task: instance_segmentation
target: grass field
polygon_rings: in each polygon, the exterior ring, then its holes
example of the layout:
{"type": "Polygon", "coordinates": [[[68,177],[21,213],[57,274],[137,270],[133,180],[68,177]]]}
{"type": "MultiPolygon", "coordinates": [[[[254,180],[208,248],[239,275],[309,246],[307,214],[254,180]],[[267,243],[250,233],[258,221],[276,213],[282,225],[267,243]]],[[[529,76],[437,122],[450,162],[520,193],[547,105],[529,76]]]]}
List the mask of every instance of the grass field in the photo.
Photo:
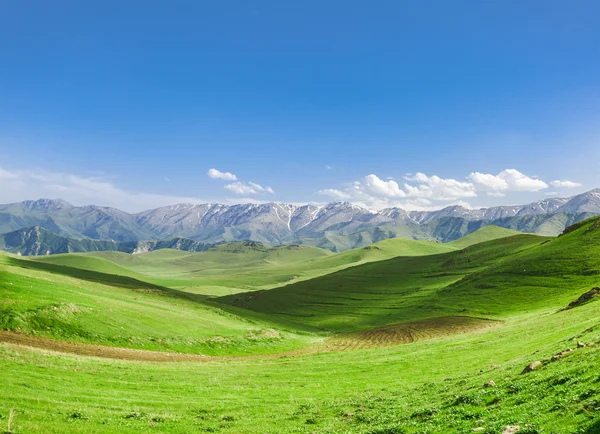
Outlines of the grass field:
{"type": "Polygon", "coordinates": [[[303,282],[266,291],[245,293],[219,298],[221,302],[334,331],[348,332],[377,326],[426,318],[451,315],[494,315],[487,305],[480,305],[469,300],[463,300],[461,295],[444,291],[451,285],[512,255],[519,255],[528,250],[539,246],[547,239],[530,235],[517,236],[485,242],[459,251],[436,255],[400,257],[354,267],[303,282]]]}
{"type": "Polygon", "coordinates": [[[451,242],[447,243],[447,245],[460,249],[476,244],[497,239],[518,235],[521,234],[517,231],[500,227],[493,225],[488,225],[470,234],[451,242]]]}
{"type": "Polygon", "coordinates": [[[271,247],[256,243],[234,243],[218,246],[205,252],[193,253],[167,249],[136,255],[131,255],[119,252],[103,252],[84,254],[73,254],[36,257],[35,261],[133,277],[184,291],[211,296],[225,295],[259,289],[266,289],[312,278],[353,266],[399,256],[418,256],[453,251],[454,247],[430,241],[417,241],[397,238],[383,241],[364,248],[360,248],[335,255],[326,250],[304,246],[287,246],[271,247]]]}
{"type": "Polygon", "coordinates": [[[558,239],[509,234],[492,228],[453,245],[391,240],[334,256],[304,247],[285,256],[276,250],[245,253],[221,250],[192,254],[165,250],[131,257],[117,254],[67,255],[31,260],[0,253],[0,329],[21,333],[0,332],[0,430],[17,433],[212,432],[241,433],[433,433],[502,432],[503,426],[520,425],[520,433],[600,433],[600,303],[594,299],[573,309],[560,310],[600,282],[600,220],[588,221],[558,239]],[[525,365],[541,360],[541,368],[521,375],[525,365]],[[201,289],[217,281],[223,292],[201,289]],[[552,359],[567,347],[574,351],[552,359]],[[206,295],[233,294],[210,300],[206,295]],[[113,346],[113,352],[104,353],[101,346],[113,346]],[[137,353],[134,348],[161,353],[137,353]]]}
{"type": "Polygon", "coordinates": [[[275,323],[262,315],[238,315],[235,309],[222,309],[192,295],[131,278],[46,263],[38,263],[3,254],[0,258],[0,290],[2,294],[2,307],[0,311],[0,326],[4,330],[75,341],[149,350],[167,350],[190,353],[217,354],[241,354],[287,350],[301,346],[312,340],[309,336],[299,335],[297,326],[291,327],[282,322],[275,323]]]}

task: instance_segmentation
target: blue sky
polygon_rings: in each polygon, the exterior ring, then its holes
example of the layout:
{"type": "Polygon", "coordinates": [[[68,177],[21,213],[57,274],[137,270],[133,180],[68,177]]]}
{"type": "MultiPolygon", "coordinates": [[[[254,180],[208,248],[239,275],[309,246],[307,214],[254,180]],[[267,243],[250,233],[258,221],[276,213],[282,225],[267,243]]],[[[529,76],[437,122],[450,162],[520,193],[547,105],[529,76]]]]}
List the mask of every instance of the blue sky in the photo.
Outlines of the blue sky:
{"type": "Polygon", "coordinates": [[[350,200],[374,207],[439,208],[455,202],[478,206],[521,203],[554,195],[567,196],[600,186],[598,163],[600,156],[600,34],[598,1],[320,1],[61,1],[5,0],[0,3],[0,203],[43,197],[61,197],[76,204],[92,203],[115,206],[132,211],[184,201],[224,202],[275,201],[299,203],[350,200]],[[207,176],[210,168],[233,176],[207,176]]]}

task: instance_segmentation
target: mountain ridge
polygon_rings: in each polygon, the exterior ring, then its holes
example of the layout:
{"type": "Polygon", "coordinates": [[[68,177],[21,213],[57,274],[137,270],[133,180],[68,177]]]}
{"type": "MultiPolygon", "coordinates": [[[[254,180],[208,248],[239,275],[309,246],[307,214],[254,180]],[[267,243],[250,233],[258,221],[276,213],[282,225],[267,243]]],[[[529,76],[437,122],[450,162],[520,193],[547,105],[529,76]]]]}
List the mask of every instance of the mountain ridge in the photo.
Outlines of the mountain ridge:
{"type": "Polygon", "coordinates": [[[166,240],[134,241],[116,242],[112,240],[79,239],[69,238],[58,235],[39,226],[25,228],[5,234],[0,235],[0,249],[21,256],[36,256],[69,253],[97,252],[106,251],[115,251],[132,254],[143,253],[168,248],[191,252],[200,252],[215,246],[215,244],[206,244],[179,237],[166,240]]]}
{"type": "Polygon", "coordinates": [[[470,209],[456,205],[433,211],[408,211],[397,207],[375,211],[351,202],[336,202],[323,205],[298,205],[278,203],[223,205],[210,203],[200,204],[180,204],[152,209],[132,214],[110,207],[90,205],[78,207],[60,199],[45,199],[0,205],[0,233],[8,233],[21,229],[39,226],[58,235],[69,238],[101,240],[124,242],[147,240],[163,240],[179,237],[206,244],[244,240],[257,241],[272,245],[299,243],[340,251],[363,246],[388,238],[399,237],[417,239],[429,239],[444,242],[452,241],[490,224],[510,229],[546,235],[558,235],[566,226],[600,213],[600,188],[567,198],[551,198],[523,205],[470,209]]]}

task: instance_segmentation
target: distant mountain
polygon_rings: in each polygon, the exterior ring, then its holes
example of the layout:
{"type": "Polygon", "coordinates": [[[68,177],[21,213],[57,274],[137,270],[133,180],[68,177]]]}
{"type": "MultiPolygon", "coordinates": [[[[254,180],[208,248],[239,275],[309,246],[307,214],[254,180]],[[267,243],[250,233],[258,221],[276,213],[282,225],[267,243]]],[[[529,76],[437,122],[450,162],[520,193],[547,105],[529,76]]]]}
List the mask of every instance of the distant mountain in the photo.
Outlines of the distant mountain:
{"type": "Polygon", "coordinates": [[[66,253],[81,252],[110,251],[117,251],[134,254],[167,248],[196,252],[206,250],[214,246],[213,244],[206,244],[179,237],[166,240],[116,242],[112,241],[87,239],[74,239],[57,235],[43,228],[37,226],[32,228],[22,229],[0,236],[0,249],[13,253],[25,256],[35,256],[66,253]]]}
{"type": "Polygon", "coordinates": [[[546,235],[558,235],[566,226],[600,213],[600,188],[569,198],[554,198],[519,206],[506,206],[478,209],[469,209],[459,206],[452,206],[436,211],[407,211],[400,208],[390,208],[377,212],[352,203],[332,203],[324,206],[308,205],[301,206],[279,203],[233,205],[211,204],[182,204],[159,208],[135,214],[129,214],[113,208],[97,206],[75,207],[64,201],[43,199],[0,206],[0,233],[7,233],[26,228],[38,226],[65,238],[78,239],[109,240],[116,242],[127,242],[145,240],[163,240],[179,237],[205,244],[242,240],[257,241],[272,245],[299,243],[340,251],[363,246],[388,238],[399,237],[417,239],[431,239],[443,242],[452,241],[490,224],[510,229],[546,235]]]}
{"type": "Polygon", "coordinates": [[[91,206],[75,207],[60,199],[56,200],[41,199],[34,201],[27,201],[6,205],[0,205],[0,233],[5,233],[20,229],[39,226],[62,236],[76,238],[86,238],[119,241],[132,241],[157,238],[154,234],[136,223],[135,216],[113,208],[97,206],[91,206]]]}

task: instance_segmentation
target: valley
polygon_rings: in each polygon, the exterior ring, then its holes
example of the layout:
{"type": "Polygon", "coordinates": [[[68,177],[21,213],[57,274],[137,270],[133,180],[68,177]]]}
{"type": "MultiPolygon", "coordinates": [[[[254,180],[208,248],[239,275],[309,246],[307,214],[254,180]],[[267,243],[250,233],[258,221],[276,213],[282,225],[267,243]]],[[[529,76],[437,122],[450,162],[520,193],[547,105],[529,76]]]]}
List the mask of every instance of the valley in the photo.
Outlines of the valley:
{"type": "Polygon", "coordinates": [[[0,9],[0,434],[600,434],[600,55],[599,1],[299,1],[3,1],[0,9]]]}
{"type": "Polygon", "coordinates": [[[447,244],[396,238],[337,254],[311,246],[269,246],[255,241],[220,244],[199,252],[164,249],[133,255],[112,251],[24,257],[0,253],[1,326],[0,339],[0,425],[11,418],[13,432],[186,432],[276,433],[284,423],[286,432],[365,433],[469,432],[482,426],[481,432],[501,432],[504,426],[519,425],[524,432],[593,433],[597,426],[597,363],[600,346],[600,306],[594,298],[574,308],[561,310],[596,285],[600,261],[600,233],[597,217],[581,223],[557,237],[544,237],[488,226],[447,244]],[[520,374],[527,364],[540,359],[542,367],[529,374],[520,374]],[[574,350],[566,355],[552,358],[566,348],[574,350]]]}

